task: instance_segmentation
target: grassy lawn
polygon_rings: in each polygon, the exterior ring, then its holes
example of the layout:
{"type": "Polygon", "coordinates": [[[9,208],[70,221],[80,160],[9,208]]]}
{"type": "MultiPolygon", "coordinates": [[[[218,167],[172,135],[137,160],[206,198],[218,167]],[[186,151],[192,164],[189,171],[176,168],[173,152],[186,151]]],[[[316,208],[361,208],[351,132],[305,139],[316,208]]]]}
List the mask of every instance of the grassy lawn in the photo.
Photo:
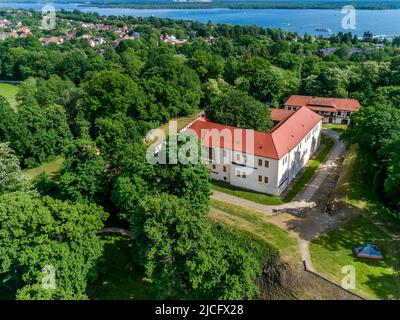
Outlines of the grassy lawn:
{"type": "Polygon", "coordinates": [[[340,273],[343,266],[350,265],[354,267],[356,271],[356,288],[355,292],[368,298],[373,299],[400,299],[400,245],[399,241],[394,241],[385,233],[376,226],[368,219],[362,216],[358,216],[353,220],[340,228],[311,242],[310,249],[312,260],[315,267],[318,271],[326,275],[340,283],[345,274],[340,273]],[[376,261],[358,258],[353,254],[353,248],[357,245],[371,242],[376,244],[384,256],[384,261],[376,261]]]}
{"type": "Polygon", "coordinates": [[[335,201],[340,205],[348,207],[368,215],[369,218],[375,223],[380,225],[391,233],[400,236],[400,222],[392,217],[381,213],[377,203],[376,195],[369,184],[363,183],[363,179],[356,160],[357,156],[357,146],[353,145],[348,150],[342,166],[342,171],[335,190],[335,201]]]}
{"type": "Polygon", "coordinates": [[[131,239],[118,236],[109,235],[101,237],[105,244],[104,261],[101,267],[101,273],[96,282],[89,286],[88,291],[89,298],[93,300],[135,300],[156,299],[156,292],[150,281],[144,278],[144,274],[141,268],[134,264],[133,254],[133,243],[131,239]]]}
{"type": "Polygon", "coordinates": [[[356,159],[357,153],[357,146],[351,145],[347,151],[335,192],[335,201],[337,205],[337,210],[350,210],[359,214],[356,218],[338,229],[322,237],[311,242],[310,249],[313,263],[317,270],[340,283],[342,277],[341,268],[345,265],[354,265],[356,272],[357,292],[369,298],[376,299],[400,299],[400,241],[391,239],[385,230],[398,234],[400,230],[400,225],[390,217],[381,215],[374,205],[374,196],[369,187],[362,181],[356,159]],[[384,261],[372,261],[356,258],[353,253],[354,246],[369,242],[376,243],[384,256],[384,261]]]}
{"type": "Polygon", "coordinates": [[[323,126],[323,128],[330,129],[335,131],[339,133],[343,133],[347,128],[347,125],[339,124],[334,124],[324,123],[323,126]]]}
{"type": "Polygon", "coordinates": [[[361,208],[362,208],[366,205],[361,203],[362,199],[363,190],[363,186],[360,182],[360,177],[357,177],[356,159],[357,155],[357,145],[353,145],[348,148],[345,157],[345,159],[342,165],[341,172],[335,191],[335,196],[336,200],[343,203],[361,208]]]}
{"type": "Polygon", "coordinates": [[[305,170],[295,181],[283,199],[283,202],[291,202],[295,197],[303,188],[306,184],[310,182],[315,173],[321,164],[325,159],[331,150],[335,142],[330,138],[326,136],[322,135],[321,138],[321,142],[323,145],[323,147],[308,163],[305,170]]]}
{"type": "Polygon", "coordinates": [[[281,256],[289,259],[293,261],[299,261],[300,257],[296,239],[287,232],[268,222],[266,220],[263,214],[259,212],[234,205],[215,200],[213,200],[212,203],[211,215],[210,216],[212,220],[220,222],[239,231],[246,232],[252,234],[256,237],[266,242],[266,243],[279,251],[281,256]]]}
{"type": "MultiPolygon", "coordinates": [[[[172,119],[168,122],[160,126],[158,129],[162,129],[167,137],[169,134],[169,124],[175,121],[176,121],[177,129],[178,132],[186,126],[197,118],[200,111],[201,110],[197,110],[194,114],[186,116],[184,116],[172,119]]],[[[150,141],[146,141],[146,144],[151,144],[156,141],[156,138],[150,141]]]]}
{"type": "Polygon", "coordinates": [[[42,164],[38,167],[32,169],[28,169],[24,170],[24,173],[30,177],[32,179],[36,178],[39,175],[44,172],[48,174],[52,179],[56,178],[63,165],[64,159],[63,157],[58,157],[51,161],[42,164]]]}
{"type": "Polygon", "coordinates": [[[15,108],[16,106],[16,95],[18,90],[18,86],[13,84],[5,83],[0,83],[0,95],[5,97],[8,102],[10,103],[11,107],[15,108]]]}
{"type": "Polygon", "coordinates": [[[222,192],[238,197],[258,203],[265,205],[279,205],[284,203],[279,197],[267,195],[265,194],[247,190],[237,187],[229,185],[225,183],[218,181],[212,181],[212,189],[218,191],[222,192]]]}
{"type": "Polygon", "coordinates": [[[196,111],[196,113],[192,115],[175,118],[171,120],[167,123],[161,126],[160,129],[164,131],[167,135],[168,133],[169,127],[169,123],[173,121],[176,121],[177,123],[177,129],[178,131],[185,127],[186,125],[195,120],[198,116],[198,113],[201,111],[196,111]]]}

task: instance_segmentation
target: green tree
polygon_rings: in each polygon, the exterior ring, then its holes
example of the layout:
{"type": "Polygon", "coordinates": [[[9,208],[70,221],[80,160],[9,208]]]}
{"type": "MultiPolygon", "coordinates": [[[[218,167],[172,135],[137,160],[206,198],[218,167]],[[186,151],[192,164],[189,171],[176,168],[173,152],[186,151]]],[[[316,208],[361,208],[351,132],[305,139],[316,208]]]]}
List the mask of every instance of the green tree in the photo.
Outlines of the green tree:
{"type": "Polygon", "coordinates": [[[324,71],[323,71],[317,75],[312,75],[303,80],[301,89],[302,93],[307,95],[314,96],[339,97],[347,97],[347,93],[348,77],[346,70],[342,70],[338,68],[330,68],[324,71]]]}
{"type": "Polygon", "coordinates": [[[191,203],[193,209],[196,213],[202,215],[207,214],[209,210],[210,182],[210,175],[207,167],[202,161],[202,149],[196,137],[192,136],[182,136],[175,146],[170,139],[175,139],[177,136],[170,136],[165,147],[159,154],[160,163],[153,164],[148,162],[147,153],[150,151],[142,144],[137,143],[130,145],[125,150],[125,158],[120,169],[121,173],[116,180],[113,190],[112,197],[114,203],[118,209],[120,217],[129,221],[134,220],[138,213],[138,204],[141,198],[147,194],[151,194],[161,192],[169,193],[186,200],[191,203]],[[179,156],[184,156],[184,160],[179,156]]]}
{"type": "Polygon", "coordinates": [[[211,178],[208,168],[203,162],[204,156],[202,146],[195,133],[191,134],[187,132],[183,132],[177,135],[172,135],[168,137],[166,144],[161,153],[165,152],[165,156],[168,162],[164,164],[157,165],[156,170],[158,178],[158,190],[174,195],[185,200],[190,203],[195,214],[208,214],[210,202],[209,198],[211,194],[210,185],[211,178]],[[176,148],[174,143],[170,143],[176,139],[177,141],[176,148]],[[173,161],[175,156],[177,161],[173,161]]]}
{"type": "Polygon", "coordinates": [[[271,66],[270,67],[256,70],[253,75],[249,78],[248,89],[249,94],[260,101],[276,105],[282,104],[282,99],[287,97],[296,92],[299,85],[298,77],[295,73],[278,68],[279,67],[271,66]]]}
{"type": "Polygon", "coordinates": [[[166,55],[162,55],[156,57],[150,61],[147,66],[148,69],[143,73],[143,87],[148,96],[146,108],[139,115],[139,119],[150,121],[158,121],[165,122],[174,117],[192,114],[197,111],[202,93],[200,80],[195,71],[190,68],[183,62],[174,56],[166,55]]]}
{"type": "Polygon", "coordinates": [[[384,104],[364,108],[357,114],[353,116],[354,126],[343,136],[352,143],[357,143],[359,147],[359,160],[362,165],[367,183],[371,184],[374,190],[386,204],[400,212],[399,200],[399,194],[400,177],[397,170],[400,164],[400,159],[399,155],[400,147],[400,109],[384,104]]]}
{"type": "Polygon", "coordinates": [[[14,152],[9,146],[9,143],[0,143],[0,195],[11,192],[18,191],[30,191],[30,184],[27,178],[23,174],[19,165],[19,161],[14,152]]]}
{"type": "Polygon", "coordinates": [[[136,79],[138,78],[145,65],[145,63],[139,55],[131,48],[126,49],[121,55],[121,61],[127,73],[131,78],[136,79]]]}
{"type": "Polygon", "coordinates": [[[111,116],[118,113],[137,115],[141,110],[144,99],[143,93],[137,84],[129,77],[120,73],[112,71],[103,71],[93,74],[92,78],[83,84],[83,88],[85,95],[82,99],[81,103],[84,111],[89,111],[89,119],[93,120],[98,117],[102,117],[111,116]]]}
{"type": "Polygon", "coordinates": [[[63,54],[63,56],[59,63],[57,64],[56,69],[57,74],[64,79],[69,79],[75,83],[79,83],[83,77],[85,71],[84,66],[84,61],[86,60],[87,56],[83,51],[76,49],[74,50],[70,50],[63,54]]]}
{"type": "Polygon", "coordinates": [[[208,117],[213,121],[223,124],[243,128],[252,129],[260,131],[267,131],[271,128],[272,124],[268,107],[247,94],[239,90],[233,88],[229,88],[212,98],[210,103],[205,110],[208,117]]]}
{"type": "Polygon", "coordinates": [[[64,107],[67,113],[68,122],[71,126],[77,114],[76,103],[82,94],[81,89],[76,87],[74,83],[69,80],[62,80],[59,76],[52,74],[49,79],[35,78],[28,78],[20,84],[17,95],[17,99],[19,107],[37,105],[44,107],[52,105],[59,105],[64,107]]]}
{"type": "Polygon", "coordinates": [[[112,187],[112,191],[111,198],[112,202],[117,208],[119,217],[128,221],[135,218],[137,213],[139,200],[156,189],[157,183],[156,167],[146,161],[146,149],[143,143],[137,143],[135,144],[130,144],[126,146],[123,160],[121,164],[120,174],[116,177],[112,187]]]}
{"type": "Polygon", "coordinates": [[[135,221],[136,226],[135,230],[139,230],[139,238],[141,242],[145,259],[145,268],[147,276],[151,278],[158,289],[159,297],[223,299],[252,299],[257,292],[255,279],[260,272],[260,263],[251,251],[246,251],[240,241],[233,241],[231,237],[221,237],[221,231],[217,232],[205,216],[200,217],[193,213],[189,203],[172,195],[163,194],[144,197],[140,202],[140,215],[135,221]]]}
{"type": "Polygon", "coordinates": [[[19,290],[19,297],[59,299],[80,298],[84,297],[88,281],[96,275],[96,263],[102,253],[102,246],[97,235],[98,230],[102,228],[107,214],[98,207],[84,204],[73,205],[46,197],[42,199],[30,196],[21,192],[4,194],[0,196],[0,222],[2,226],[0,236],[0,272],[1,286],[15,292],[19,290]],[[42,272],[42,268],[52,268],[55,272],[56,288],[49,288],[48,292],[44,293],[43,288],[39,288],[46,273],[42,272]]]}
{"type": "Polygon", "coordinates": [[[392,43],[394,46],[399,47],[400,45],[400,37],[398,36],[397,36],[393,38],[392,43]]]}
{"type": "Polygon", "coordinates": [[[120,172],[123,159],[124,159],[126,150],[131,145],[141,142],[143,138],[139,129],[146,127],[143,125],[141,126],[137,121],[127,116],[118,114],[110,117],[102,118],[98,118],[96,121],[95,131],[96,143],[106,161],[109,168],[118,172],[120,172]]]}
{"type": "Polygon", "coordinates": [[[15,134],[16,140],[11,142],[11,147],[18,146],[14,148],[18,154],[23,157],[23,164],[28,167],[32,167],[45,161],[50,156],[57,156],[61,154],[64,148],[72,139],[72,135],[68,125],[67,117],[64,107],[57,105],[53,105],[42,107],[34,105],[30,106],[25,106],[17,112],[19,124],[16,129],[12,128],[11,130],[18,130],[15,134]]]}
{"type": "Polygon", "coordinates": [[[224,59],[219,56],[214,55],[204,50],[196,50],[191,56],[188,61],[188,65],[197,72],[200,78],[204,83],[208,78],[212,78],[216,79],[220,77],[224,70],[224,59]]]}
{"type": "Polygon", "coordinates": [[[16,131],[19,126],[19,123],[17,113],[12,109],[7,101],[4,97],[0,96],[0,141],[3,142],[12,141],[16,143],[15,139],[15,135],[16,131]]]}
{"type": "Polygon", "coordinates": [[[106,174],[105,163],[101,155],[101,151],[95,146],[93,142],[84,140],[76,140],[66,148],[66,151],[64,165],[61,171],[59,186],[60,193],[63,198],[77,202],[89,202],[99,201],[103,198],[106,187],[106,174]]]}
{"type": "Polygon", "coordinates": [[[32,77],[31,77],[22,82],[19,87],[16,97],[16,101],[17,100],[19,105],[34,105],[38,103],[36,98],[37,96],[37,79],[32,77]]]}
{"type": "Polygon", "coordinates": [[[61,154],[65,145],[69,143],[72,137],[67,120],[67,116],[64,108],[58,105],[40,106],[36,104],[20,106],[18,112],[14,112],[5,101],[0,99],[0,136],[2,141],[10,141],[10,145],[20,159],[23,166],[28,167],[32,167],[44,161],[51,156],[56,156],[61,154]]]}

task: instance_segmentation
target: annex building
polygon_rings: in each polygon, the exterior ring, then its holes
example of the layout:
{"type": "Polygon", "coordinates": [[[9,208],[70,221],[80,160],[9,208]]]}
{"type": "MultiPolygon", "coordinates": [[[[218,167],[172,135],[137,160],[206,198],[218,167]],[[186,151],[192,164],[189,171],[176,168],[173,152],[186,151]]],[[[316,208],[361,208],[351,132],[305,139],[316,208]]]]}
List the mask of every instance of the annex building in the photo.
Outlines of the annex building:
{"type": "Polygon", "coordinates": [[[324,117],[324,122],[329,123],[341,124],[350,125],[350,118],[351,114],[360,110],[360,104],[358,100],[353,99],[331,98],[327,98],[311,96],[307,96],[293,95],[284,103],[284,110],[297,110],[303,107],[306,107],[324,117]]]}

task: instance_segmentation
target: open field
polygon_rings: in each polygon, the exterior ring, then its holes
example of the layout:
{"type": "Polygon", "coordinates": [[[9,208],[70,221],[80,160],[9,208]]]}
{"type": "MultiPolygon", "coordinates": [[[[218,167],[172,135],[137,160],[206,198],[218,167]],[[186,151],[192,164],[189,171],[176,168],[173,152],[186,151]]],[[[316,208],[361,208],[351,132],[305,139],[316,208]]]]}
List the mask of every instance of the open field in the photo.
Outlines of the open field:
{"type": "Polygon", "coordinates": [[[28,169],[24,170],[24,173],[30,177],[32,179],[36,178],[38,176],[42,173],[44,172],[46,173],[53,179],[57,177],[63,165],[64,159],[63,157],[58,157],[51,161],[42,164],[38,167],[32,169],[28,169]]]}
{"type": "Polygon", "coordinates": [[[16,106],[16,95],[18,91],[18,86],[13,84],[5,83],[0,83],[0,95],[5,97],[8,102],[9,102],[11,107],[15,108],[16,106]]]}
{"type": "Polygon", "coordinates": [[[296,239],[287,232],[266,221],[262,213],[234,205],[215,200],[213,200],[212,203],[211,215],[210,216],[212,220],[220,222],[234,229],[246,231],[261,239],[279,251],[281,256],[292,261],[300,261],[300,257],[296,239]]]}

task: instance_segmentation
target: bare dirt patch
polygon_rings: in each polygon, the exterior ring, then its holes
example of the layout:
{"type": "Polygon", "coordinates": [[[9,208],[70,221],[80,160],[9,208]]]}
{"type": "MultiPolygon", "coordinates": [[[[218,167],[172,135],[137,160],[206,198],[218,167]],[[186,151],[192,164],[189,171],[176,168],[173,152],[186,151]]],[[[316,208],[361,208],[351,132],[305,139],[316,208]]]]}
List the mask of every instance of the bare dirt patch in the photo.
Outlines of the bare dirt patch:
{"type": "Polygon", "coordinates": [[[360,300],[358,297],[310,273],[304,271],[303,265],[299,263],[295,264],[290,264],[283,261],[276,257],[275,260],[270,261],[264,265],[264,270],[263,275],[256,281],[262,290],[258,299],[269,300],[360,300]]]}

